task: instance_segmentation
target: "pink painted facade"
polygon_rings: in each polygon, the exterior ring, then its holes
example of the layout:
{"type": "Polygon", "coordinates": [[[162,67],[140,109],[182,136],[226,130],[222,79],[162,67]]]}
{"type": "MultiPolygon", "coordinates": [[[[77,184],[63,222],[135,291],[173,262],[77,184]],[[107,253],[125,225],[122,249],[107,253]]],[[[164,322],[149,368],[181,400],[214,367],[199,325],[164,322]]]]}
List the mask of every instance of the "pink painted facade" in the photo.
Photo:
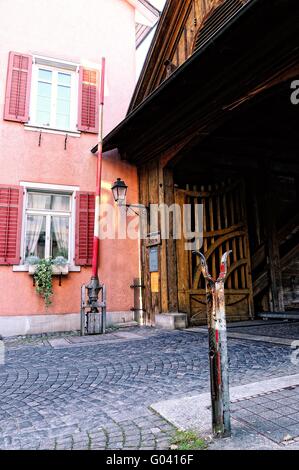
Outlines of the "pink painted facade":
{"type": "MultiPolygon", "coordinates": [[[[22,123],[4,120],[3,115],[9,51],[65,61],[93,68],[99,67],[101,57],[106,56],[106,86],[104,135],[124,118],[135,84],[135,8],[132,2],[121,0],[50,0],[16,0],[12,3],[8,0],[2,0],[0,7],[0,185],[15,186],[28,183],[44,184],[75,187],[82,191],[93,192],[95,188],[96,157],[89,151],[97,142],[97,135],[91,133],[53,132],[35,127],[28,127],[22,123]]],[[[42,299],[36,294],[32,279],[28,272],[20,272],[21,267],[0,265],[0,334],[6,335],[70,329],[77,328],[80,304],[80,286],[90,279],[90,267],[78,266],[78,272],[71,272],[62,278],[62,285],[58,286],[58,278],[54,278],[54,293],[52,305],[46,310],[42,299]]],[[[122,318],[130,318],[130,309],[133,305],[133,293],[130,287],[134,278],[139,276],[138,242],[133,240],[102,240],[100,244],[100,279],[107,285],[107,312],[122,312],[114,316],[118,322],[122,318]]],[[[129,186],[127,198],[129,202],[138,202],[136,168],[119,160],[116,152],[104,155],[102,180],[103,202],[112,202],[110,187],[117,177],[123,178],[129,186]]]]}

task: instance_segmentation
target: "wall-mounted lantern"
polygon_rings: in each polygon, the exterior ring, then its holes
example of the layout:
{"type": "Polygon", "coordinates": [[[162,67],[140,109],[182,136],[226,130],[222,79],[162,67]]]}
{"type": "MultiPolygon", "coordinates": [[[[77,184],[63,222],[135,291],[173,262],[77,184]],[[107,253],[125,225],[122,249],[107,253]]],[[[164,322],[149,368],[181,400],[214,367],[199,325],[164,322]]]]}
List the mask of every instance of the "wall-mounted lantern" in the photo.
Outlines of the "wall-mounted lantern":
{"type": "Polygon", "coordinates": [[[147,214],[148,208],[148,207],[141,204],[126,204],[126,196],[128,187],[124,181],[120,178],[116,178],[118,179],[112,184],[111,188],[114,200],[118,205],[119,206],[124,206],[128,209],[131,209],[135,214],[139,216],[140,214],[135,211],[134,208],[137,208],[142,210],[146,212],[147,214]]]}
{"type": "Polygon", "coordinates": [[[117,179],[114,183],[111,188],[114,200],[119,205],[124,205],[126,198],[127,190],[128,186],[125,183],[121,178],[117,178],[117,179]]]}

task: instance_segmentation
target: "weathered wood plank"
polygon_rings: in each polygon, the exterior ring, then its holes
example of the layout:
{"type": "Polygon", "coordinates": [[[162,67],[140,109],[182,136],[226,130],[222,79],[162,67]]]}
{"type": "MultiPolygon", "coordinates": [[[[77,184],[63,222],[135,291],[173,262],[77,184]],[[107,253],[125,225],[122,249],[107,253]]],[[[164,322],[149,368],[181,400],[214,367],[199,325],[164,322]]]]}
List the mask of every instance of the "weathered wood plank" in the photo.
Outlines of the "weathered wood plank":
{"type": "MultiPolygon", "coordinates": [[[[149,204],[159,204],[159,164],[157,160],[152,160],[148,165],[149,187],[149,204]]],[[[155,320],[155,314],[161,312],[161,278],[159,275],[159,283],[158,281],[159,288],[159,292],[151,292],[151,310],[150,314],[151,318],[151,324],[154,324],[155,320]]],[[[159,251],[159,272],[161,268],[161,259],[160,248],[159,251]]],[[[147,247],[147,253],[149,250],[147,247]]]]}
{"type": "MultiPolygon", "coordinates": [[[[148,249],[147,251],[145,240],[141,240],[141,261],[142,269],[141,273],[142,285],[144,285],[144,288],[142,292],[142,300],[143,308],[146,313],[146,323],[149,324],[151,323],[151,300],[150,277],[149,268],[148,249]]],[[[139,199],[141,204],[148,206],[149,202],[148,185],[148,175],[146,166],[138,168],[139,184],[139,199]]],[[[146,233],[148,230],[147,226],[145,229],[146,233]]]]}
{"type": "MultiPolygon", "coordinates": [[[[178,311],[178,300],[177,277],[177,271],[176,250],[175,241],[173,238],[173,227],[174,217],[172,212],[170,212],[169,227],[169,238],[166,242],[167,262],[167,268],[168,300],[168,307],[170,312],[174,312],[178,311]]],[[[166,167],[163,172],[164,176],[165,200],[165,204],[171,206],[174,202],[174,192],[173,173],[172,169],[166,167]]]]}
{"type": "MultiPolygon", "coordinates": [[[[184,248],[185,242],[184,238],[182,237],[176,241],[177,255],[177,265],[178,287],[178,303],[180,312],[190,313],[189,297],[188,292],[190,285],[189,261],[188,254],[184,248]]],[[[186,201],[186,197],[183,191],[175,190],[175,202],[182,207],[186,201]]],[[[177,219],[176,223],[180,224],[182,233],[183,231],[183,222],[182,218],[177,215],[177,219]]]]}
{"type": "Polygon", "coordinates": [[[279,248],[279,242],[276,223],[276,215],[275,208],[273,205],[274,198],[273,191],[273,184],[271,172],[266,163],[263,167],[265,189],[264,194],[264,214],[267,243],[269,262],[269,273],[271,282],[270,286],[271,294],[271,311],[285,311],[283,296],[283,289],[279,248]]]}
{"type": "MultiPolygon", "coordinates": [[[[162,312],[168,312],[168,290],[167,267],[167,244],[166,240],[161,239],[160,256],[160,274],[161,296],[161,306],[162,312]]],[[[159,204],[165,204],[165,193],[164,176],[163,167],[160,160],[159,165],[159,204]]]]}

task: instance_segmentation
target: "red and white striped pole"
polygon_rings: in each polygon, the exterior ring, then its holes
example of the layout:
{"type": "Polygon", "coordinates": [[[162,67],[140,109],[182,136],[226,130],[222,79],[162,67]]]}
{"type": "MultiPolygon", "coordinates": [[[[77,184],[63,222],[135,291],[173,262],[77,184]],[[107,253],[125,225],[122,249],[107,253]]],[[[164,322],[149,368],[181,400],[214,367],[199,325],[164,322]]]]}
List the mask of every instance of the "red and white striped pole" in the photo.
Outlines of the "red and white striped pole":
{"type": "Polygon", "coordinates": [[[105,64],[105,58],[102,58],[101,69],[100,97],[99,106],[99,127],[98,142],[97,163],[96,182],[95,205],[94,237],[93,242],[92,272],[92,277],[97,277],[98,275],[99,246],[99,241],[100,233],[99,235],[100,225],[100,210],[101,188],[102,162],[102,151],[103,147],[102,143],[103,139],[103,119],[104,97],[105,64]]]}
{"type": "Polygon", "coordinates": [[[99,101],[99,124],[98,145],[97,160],[96,181],[95,204],[94,234],[93,243],[92,270],[91,280],[87,286],[88,291],[89,303],[91,307],[91,312],[98,312],[98,295],[101,288],[98,275],[99,255],[100,225],[101,180],[102,172],[103,135],[103,122],[104,100],[105,68],[105,58],[102,58],[101,65],[101,73],[99,101]]]}

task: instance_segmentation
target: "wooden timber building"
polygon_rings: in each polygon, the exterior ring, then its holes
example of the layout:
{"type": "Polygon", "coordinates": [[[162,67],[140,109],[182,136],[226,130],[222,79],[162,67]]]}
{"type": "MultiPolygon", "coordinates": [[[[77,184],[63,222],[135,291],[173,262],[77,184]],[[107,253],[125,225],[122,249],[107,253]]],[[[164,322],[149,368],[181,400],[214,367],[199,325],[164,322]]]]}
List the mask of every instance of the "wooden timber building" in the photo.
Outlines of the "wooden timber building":
{"type": "MultiPolygon", "coordinates": [[[[295,80],[299,78],[299,2],[294,0],[168,0],[165,7],[132,100],[127,118],[104,139],[104,150],[118,148],[122,158],[138,166],[140,186],[140,203],[147,205],[155,203],[204,204],[203,248],[212,276],[218,273],[220,256],[228,249],[232,250],[226,287],[226,309],[229,320],[253,319],[257,313],[295,311],[299,309],[299,214],[299,170],[298,155],[299,107],[291,99],[295,80]]],[[[171,238],[158,245],[158,287],[153,288],[152,273],[149,265],[150,249],[144,241],[141,250],[146,318],[148,324],[154,324],[156,313],[183,312],[188,315],[189,324],[201,324],[206,322],[205,287],[198,258],[184,248],[184,241],[171,238]]]]}

